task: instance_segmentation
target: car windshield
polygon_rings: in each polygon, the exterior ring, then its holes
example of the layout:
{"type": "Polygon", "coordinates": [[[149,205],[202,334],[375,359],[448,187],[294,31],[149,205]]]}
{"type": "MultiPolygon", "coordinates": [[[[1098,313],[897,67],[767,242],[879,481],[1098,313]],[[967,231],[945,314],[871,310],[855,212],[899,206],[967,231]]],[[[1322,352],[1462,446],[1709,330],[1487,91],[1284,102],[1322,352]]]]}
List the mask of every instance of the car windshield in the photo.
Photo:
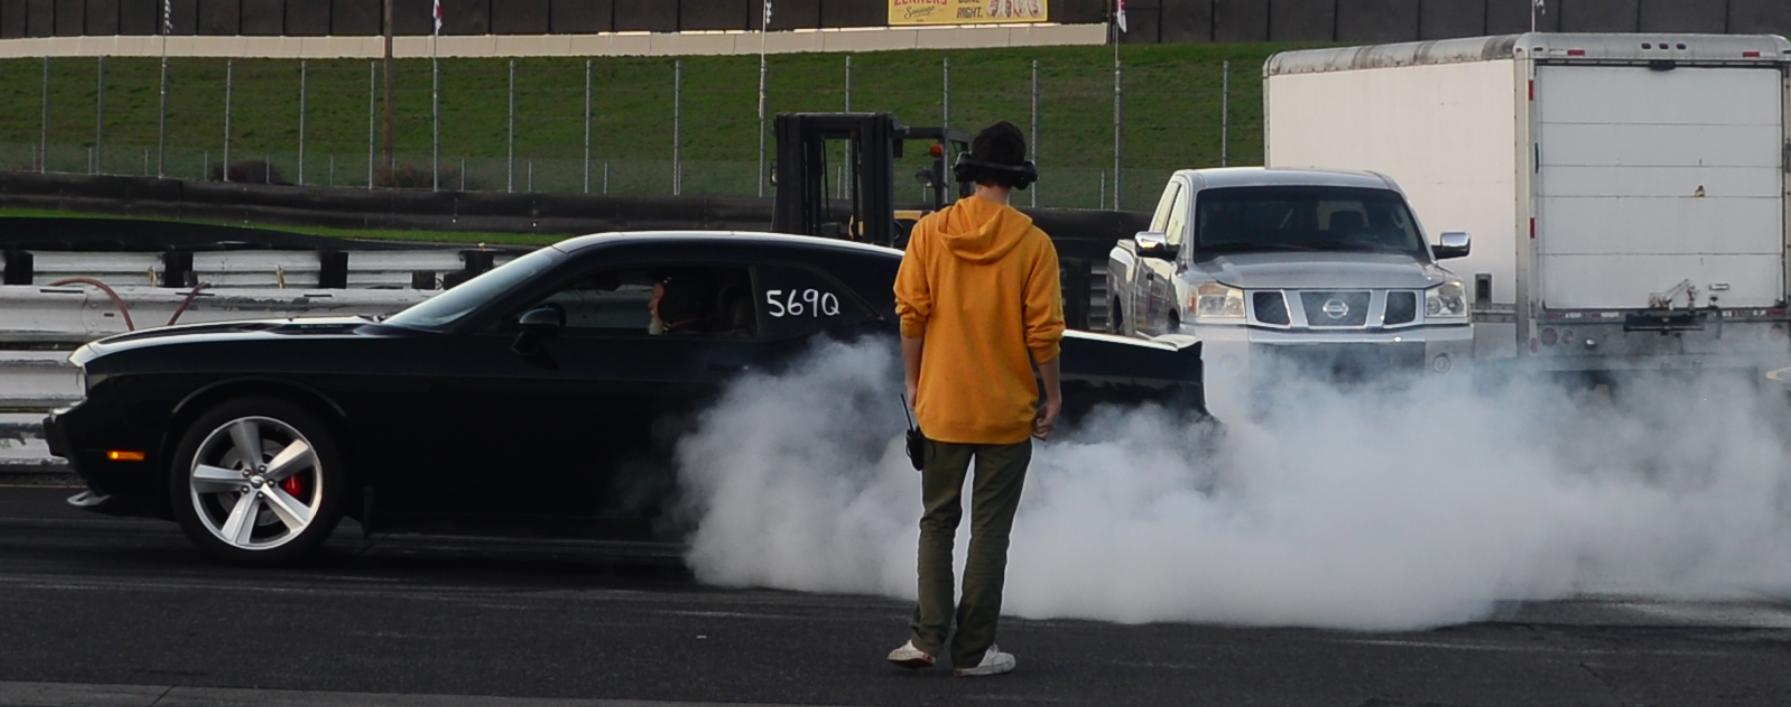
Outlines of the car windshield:
{"type": "Polygon", "coordinates": [[[401,326],[431,329],[443,327],[447,325],[542,272],[561,256],[561,252],[548,246],[532,252],[465,282],[439,295],[399,312],[385,322],[401,326]]]}
{"type": "Polygon", "coordinates": [[[1387,189],[1312,186],[1222,187],[1204,190],[1197,196],[1194,240],[1196,257],[1227,253],[1281,251],[1334,251],[1397,252],[1428,260],[1423,240],[1401,194],[1387,189]]]}

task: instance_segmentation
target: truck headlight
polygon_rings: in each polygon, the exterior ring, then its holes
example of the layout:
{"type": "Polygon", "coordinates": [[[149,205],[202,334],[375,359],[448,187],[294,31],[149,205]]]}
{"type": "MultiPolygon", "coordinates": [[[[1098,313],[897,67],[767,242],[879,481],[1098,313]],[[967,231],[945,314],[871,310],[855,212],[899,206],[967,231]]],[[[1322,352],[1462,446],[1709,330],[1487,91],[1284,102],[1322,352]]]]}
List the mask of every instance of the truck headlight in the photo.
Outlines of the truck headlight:
{"type": "Polygon", "coordinates": [[[1197,286],[1191,307],[1195,320],[1241,320],[1245,317],[1244,294],[1242,290],[1217,283],[1208,283],[1197,286]]]}
{"type": "Polygon", "coordinates": [[[1425,291],[1425,304],[1426,318],[1444,320],[1468,318],[1468,308],[1463,281],[1451,279],[1438,286],[1425,291]]]}

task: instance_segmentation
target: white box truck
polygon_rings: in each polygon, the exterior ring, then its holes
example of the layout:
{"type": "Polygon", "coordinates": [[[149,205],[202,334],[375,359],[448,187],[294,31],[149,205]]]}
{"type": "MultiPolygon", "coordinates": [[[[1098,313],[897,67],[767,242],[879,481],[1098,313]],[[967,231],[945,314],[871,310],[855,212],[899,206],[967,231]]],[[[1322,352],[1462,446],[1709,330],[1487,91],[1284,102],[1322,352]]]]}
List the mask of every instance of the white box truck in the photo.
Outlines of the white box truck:
{"type": "Polygon", "coordinates": [[[1775,367],[1791,357],[1787,312],[1791,147],[1791,43],[1778,36],[1529,33],[1520,35],[1285,52],[1264,64],[1266,165],[1375,170],[1396,179],[1428,223],[1474,236],[1473,254],[1451,267],[1472,283],[1476,360],[1527,358],[1543,369],[1564,371],[1775,367]]]}

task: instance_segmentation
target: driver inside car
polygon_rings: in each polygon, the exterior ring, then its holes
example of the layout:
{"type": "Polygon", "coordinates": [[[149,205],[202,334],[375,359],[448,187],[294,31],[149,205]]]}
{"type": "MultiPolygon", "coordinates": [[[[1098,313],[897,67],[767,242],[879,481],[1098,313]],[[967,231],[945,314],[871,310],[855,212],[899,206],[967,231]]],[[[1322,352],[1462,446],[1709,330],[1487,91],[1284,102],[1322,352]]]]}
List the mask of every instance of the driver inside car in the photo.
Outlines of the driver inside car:
{"type": "Polygon", "coordinates": [[[649,325],[649,335],[671,334],[684,335],[709,333],[710,318],[709,306],[714,298],[703,278],[692,275],[681,275],[663,278],[655,284],[647,305],[653,316],[649,325]]]}

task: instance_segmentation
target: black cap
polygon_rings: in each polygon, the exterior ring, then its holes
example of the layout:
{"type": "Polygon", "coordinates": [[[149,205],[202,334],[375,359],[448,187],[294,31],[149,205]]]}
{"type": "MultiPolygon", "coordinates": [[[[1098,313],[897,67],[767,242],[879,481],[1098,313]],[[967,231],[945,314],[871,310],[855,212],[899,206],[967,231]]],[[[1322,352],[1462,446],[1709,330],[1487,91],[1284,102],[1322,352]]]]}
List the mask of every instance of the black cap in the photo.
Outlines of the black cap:
{"type": "Polygon", "coordinates": [[[985,128],[976,135],[971,144],[971,156],[976,159],[997,164],[1018,167],[1026,161],[1026,145],[1024,136],[1018,127],[1007,121],[1000,121],[985,128]]]}

